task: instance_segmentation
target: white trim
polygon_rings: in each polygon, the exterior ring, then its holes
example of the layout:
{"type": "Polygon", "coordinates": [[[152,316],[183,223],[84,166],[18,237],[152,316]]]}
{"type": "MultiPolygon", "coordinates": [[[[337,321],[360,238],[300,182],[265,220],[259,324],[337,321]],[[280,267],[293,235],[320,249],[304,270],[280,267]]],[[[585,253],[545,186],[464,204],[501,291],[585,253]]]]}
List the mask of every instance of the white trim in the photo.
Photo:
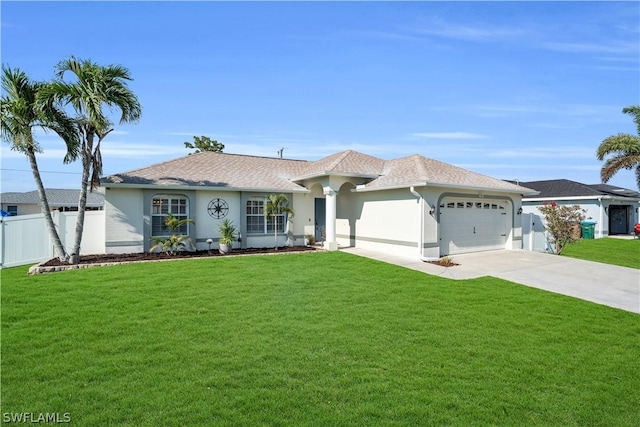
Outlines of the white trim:
{"type": "Polygon", "coordinates": [[[412,183],[373,187],[366,187],[366,184],[359,185],[350,191],[357,192],[366,192],[387,190],[400,189],[408,189],[418,187],[445,188],[461,189],[468,191],[476,191],[480,192],[482,191],[494,193],[523,194],[538,194],[539,192],[532,190],[527,191],[529,192],[517,191],[514,189],[510,189],[487,187],[480,187],[468,185],[449,184],[439,183],[433,183],[426,181],[418,182],[412,183]]]}

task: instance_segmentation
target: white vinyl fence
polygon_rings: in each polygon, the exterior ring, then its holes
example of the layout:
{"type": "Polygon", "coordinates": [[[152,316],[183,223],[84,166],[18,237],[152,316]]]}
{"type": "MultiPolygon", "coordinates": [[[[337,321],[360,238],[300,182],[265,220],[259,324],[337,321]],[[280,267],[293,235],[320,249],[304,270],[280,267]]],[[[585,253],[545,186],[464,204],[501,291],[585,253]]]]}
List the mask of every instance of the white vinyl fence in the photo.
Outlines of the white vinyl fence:
{"type": "MultiPolygon", "coordinates": [[[[37,263],[55,257],[55,251],[47,229],[43,213],[0,218],[0,268],[10,267],[37,263]]],[[[100,211],[89,211],[85,212],[85,218],[81,251],[81,255],[105,253],[105,210],[100,211]]],[[[53,219],[63,244],[68,251],[72,251],[75,235],[75,223],[77,216],[77,212],[68,212],[64,213],[55,211],[53,215],[53,219]]]]}

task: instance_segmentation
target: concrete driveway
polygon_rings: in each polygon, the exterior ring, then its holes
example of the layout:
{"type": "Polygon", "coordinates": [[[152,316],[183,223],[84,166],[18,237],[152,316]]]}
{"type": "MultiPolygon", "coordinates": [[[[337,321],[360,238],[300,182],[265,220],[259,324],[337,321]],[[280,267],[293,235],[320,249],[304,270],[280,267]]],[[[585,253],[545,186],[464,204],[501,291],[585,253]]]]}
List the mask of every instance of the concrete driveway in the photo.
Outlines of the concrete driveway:
{"type": "Polygon", "coordinates": [[[617,308],[640,314],[640,270],[542,253],[518,250],[504,250],[472,253],[452,256],[453,260],[458,266],[446,268],[415,259],[402,257],[356,248],[346,248],[342,251],[362,256],[402,266],[427,273],[451,279],[458,280],[487,276],[492,276],[525,285],[617,308]]]}

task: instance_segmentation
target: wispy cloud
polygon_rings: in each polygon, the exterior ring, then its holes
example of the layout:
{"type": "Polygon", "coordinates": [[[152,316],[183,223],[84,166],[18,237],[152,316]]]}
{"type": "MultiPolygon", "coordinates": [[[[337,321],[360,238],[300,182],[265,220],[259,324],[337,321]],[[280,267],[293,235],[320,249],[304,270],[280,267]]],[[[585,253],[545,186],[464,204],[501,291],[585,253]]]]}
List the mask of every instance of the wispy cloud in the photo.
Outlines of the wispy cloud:
{"type": "MultiPolygon", "coordinates": [[[[503,117],[526,114],[546,114],[558,116],[588,117],[601,116],[614,112],[618,113],[621,107],[617,106],[584,104],[571,104],[567,103],[561,104],[556,103],[550,104],[480,104],[468,106],[467,110],[481,117],[503,117]]],[[[459,106],[448,108],[452,109],[459,110],[459,106]]]]}
{"type": "Polygon", "coordinates": [[[170,155],[174,155],[178,156],[187,154],[183,145],[161,145],[154,143],[133,143],[110,141],[110,144],[104,146],[101,150],[103,157],[129,158],[130,157],[153,157],[170,155]]]}
{"type": "Polygon", "coordinates": [[[417,133],[412,133],[411,136],[415,137],[433,139],[471,139],[488,139],[488,136],[480,134],[465,132],[421,132],[417,133]]]}
{"type": "Polygon", "coordinates": [[[486,156],[490,157],[514,159],[546,158],[553,159],[563,158],[576,159],[594,159],[594,153],[593,149],[585,147],[567,146],[555,146],[553,147],[531,147],[515,149],[508,149],[488,150],[486,156]]]}
{"type": "Polygon", "coordinates": [[[545,49],[563,52],[576,53],[612,54],[636,54],[636,59],[640,49],[640,44],[637,42],[614,40],[607,43],[603,42],[598,43],[596,42],[587,43],[581,42],[551,42],[541,43],[539,46],[545,49]]]}
{"type": "Polygon", "coordinates": [[[525,35],[527,31],[521,27],[509,26],[502,26],[490,23],[457,23],[438,18],[436,19],[424,19],[415,26],[408,29],[415,34],[425,35],[443,38],[461,40],[480,42],[494,42],[508,40],[525,35]]]}

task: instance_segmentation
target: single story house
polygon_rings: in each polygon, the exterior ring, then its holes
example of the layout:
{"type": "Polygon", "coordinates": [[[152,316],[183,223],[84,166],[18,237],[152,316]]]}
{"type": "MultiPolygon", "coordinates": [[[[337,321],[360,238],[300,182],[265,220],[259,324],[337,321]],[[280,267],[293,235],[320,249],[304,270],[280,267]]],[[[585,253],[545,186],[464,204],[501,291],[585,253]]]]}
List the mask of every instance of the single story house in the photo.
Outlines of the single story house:
{"type": "MultiPolygon", "coordinates": [[[[0,209],[11,216],[35,214],[41,213],[41,204],[38,190],[26,192],[6,192],[0,194],[0,209]]],[[[79,210],[77,208],[80,192],[79,190],[65,189],[45,189],[45,191],[51,212],[52,211],[70,212],[79,210]]],[[[104,195],[94,192],[87,194],[87,205],[86,210],[102,210],[104,205],[104,195]]]]}
{"type": "Polygon", "coordinates": [[[169,233],[163,223],[167,213],[194,220],[195,224],[186,224],[181,231],[192,238],[199,250],[207,249],[207,239],[218,242],[218,225],[227,217],[238,227],[242,238],[239,247],[269,247],[274,245],[274,224],[263,216],[268,194],[285,194],[295,212],[293,219],[282,215],[275,222],[281,245],[304,245],[307,236],[315,235],[329,251],[345,245],[392,252],[396,254],[425,259],[436,259],[444,255],[496,249],[520,249],[522,245],[520,212],[522,195],[535,195],[536,191],[418,155],[386,160],[350,150],[333,154],[317,161],[307,161],[210,152],[202,152],[135,170],[105,177],[101,180],[106,202],[106,253],[140,252],[149,250],[151,237],[161,237],[169,233]]]}
{"type": "Polygon", "coordinates": [[[639,222],[640,200],[640,192],[605,184],[596,184],[590,185],[564,179],[524,182],[518,184],[539,191],[538,195],[525,195],[522,200],[523,212],[541,216],[538,208],[547,203],[555,202],[560,205],[578,205],[586,211],[585,215],[587,220],[595,222],[594,238],[599,238],[614,235],[623,235],[632,233],[635,224],[639,222]]]}

